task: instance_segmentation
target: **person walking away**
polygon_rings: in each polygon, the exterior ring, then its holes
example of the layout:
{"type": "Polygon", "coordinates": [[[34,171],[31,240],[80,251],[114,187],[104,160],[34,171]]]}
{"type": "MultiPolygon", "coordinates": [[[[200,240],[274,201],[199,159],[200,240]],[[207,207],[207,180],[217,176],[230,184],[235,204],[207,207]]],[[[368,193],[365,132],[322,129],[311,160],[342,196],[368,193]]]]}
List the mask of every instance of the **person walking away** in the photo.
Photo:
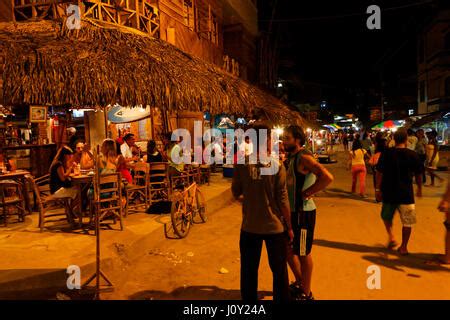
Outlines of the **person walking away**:
{"type": "Polygon", "coordinates": [[[446,229],[445,240],[445,255],[439,255],[434,259],[426,262],[430,265],[446,265],[450,264],[450,180],[447,186],[447,189],[438,207],[439,211],[443,212],[445,215],[445,220],[444,225],[446,229]]]}
{"type": "Polygon", "coordinates": [[[388,248],[393,248],[398,245],[394,238],[393,231],[393,218],[396,211],[400,213],[401,222],[403,226],[402,231],[402,242],[397,251],[402,255],[408,255],[408,250],[407,246],[411,235],[412,226],[416,224],[416,216],[413,183],[413,176],[416,176],[417,188],[417,197],[422,197],[422,185],[421,178],[424,168],[417,154],[407,148],[407,131],[401,127],[394,135],[394,139],[396,144],[395,148],[388,149],[383,152],[377,164],[377,182],[376,195],[377,201],[382,202],[381,216],[388,234],[388,248]]]}
{"type": "Polygon", "coordinates": [[[349,142],[347,133],[344,132],[342,137],[342,141],[344,146],[344,151],[346,151],[347,153],[348,149],[349,142]]]}
{"type": "MultiPolygon", "coordinates": [[[[418,155],[420,160],[424,165],[425,166],[427,158],[426,152],[427,148],[428,141],[426,137],[423,129],[420,129],[416,132],[418,140],[417,141],[415,150],[418,155]]],[[[422,177],[422,184],[426,184],[426,171],[424,170],[422,177]]]]}
{"type": "Polygon", "coordinates": [[[437,166],[439,162],[439,147],[437,141],[437,132],[434,130],[427,134],[428,138],[428,141],[426,154],[427,158],[426,163],[426,170],[430,176],[431,184],[428,186],[435,187],[435,179],[437,179],[441,182],[445,180],[434,173],[437,171],[437,166]]]}
{"type": "Polygon", "coordinates": [[[374,154],[370,158],[368,163],[372,170],[373,176],[373,184],[375,190],[376,188],[376,169],[379,159],[381,155],[386,149],[386,141],[383,139],[381,139],[376,142],[376,148],[374,154]]]}
{"type": "Polygon", "coordinates": [[[360,140],[354,140],[352,147],[352,150],[349,154],[349,166],[351,167],[352,179],[352,193],[356,193],[356,184],[359,177],[359,184],[360,188],[359,190],[359,194],[362,198],[366,198],[365,191],[365,182],[367,173],[366,168],[365,161],[368,156],[367,151],[363,149],[360,140]]]}
{"type": "Polygon", "coordinates": [[[352,148],[353,141],[355,140],[354,133],[355,132],[351,131],[348,134],[348,140],[349,144],[348,146],[348,150],[352,148]]]}
{"type": "Polygon", "coordinates": [[[294,125],[287,128],[285,132],[283,144],[286,151],[289,152],[289,157],[286,162],[287,166],[287,184],[291,213],[291,223],[293,227],[294,235],[293,245],[288,250],[288,263],[295,276],[295,281],[290,287],[295,299],[302,300],[314,300],[311,288],[313,264],[311,253],[314,235],[316,216],[316,206],[312,196],[326,188],[333,180],[331,173],[315,160],[312,153],[304,147],[306,138],[302,128],[294,125]]]}
{"type": "Polygon", "coordinates": [[[372,141],[369,136],[367,132],[364,132],[363,137],[361,141],[362,150],[363,148],[367,153],[368,155],[372,155],[371,149],[372,145],[372,141]]]}
{"type": "MultiPolygon", "coordinates": [[[[232,192],[235,198],[243,197],[243,204],[242,209],[243,217],[240,236],[241,271],[240,275],[241,291],[242,300],[253,303],[257,302],[258,272],[263,241],[265,242],[270,266],[273,276],[273,298],[275,302],[285,302],[289,300],[289,288],[287,264],[287,241],[292,241],[294,236],[292,230],[288,195],[286,187],[286,172],[284,167],[280,162],[278,172],[273,175],[261,175],[261,169],[267,166],[260,162],[259,155],[262,151],[258,149],[257,158],[257,164],[238,164],[234,166],[232,185],[232,192]]],[[[253,127],[257,132],[258,137],[261,130],[269,131],[267,126],[255,123],[253,127]]]]}
{"type": "Polygon", "coordinates": [[[413,151],[415,151],[418,140],[418,139],[413,130],[409,128],[407,131],[408,136],[407,143],[407,148],[413,151]]]}
{"type": "Polygon", "coordinates": [[[394,148],[395,146],[394,133],[392,132],[390,132],[388,137],[387,140],[387,147],[390,148],[394,148]]]}

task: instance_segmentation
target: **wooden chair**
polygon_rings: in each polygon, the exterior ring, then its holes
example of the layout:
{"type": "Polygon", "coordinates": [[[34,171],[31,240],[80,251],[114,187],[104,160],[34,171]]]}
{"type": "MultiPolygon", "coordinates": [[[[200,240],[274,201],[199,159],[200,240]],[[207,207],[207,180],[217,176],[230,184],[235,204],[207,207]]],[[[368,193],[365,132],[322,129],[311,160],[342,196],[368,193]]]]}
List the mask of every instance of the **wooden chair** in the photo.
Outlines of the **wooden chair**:
{"type": "Polygon", "coordinates": [[[126,199],[127,203],[125,213],[125,218],[128,214],[130,209],[135,210],[142,206],[146,208],[149,202],[148,198],[149,180],[149,166],[147,163],[137,162],[134,168],[134,174],[132,184],[130,184],[125,187],[126,195],[126,199]]]}
{"type": "Polygon", "coordinates": [[[198,184],[202,183],[201,182],[201,170],[199,165],[193,165],[192,164],[191,169],[193,181],[194,183],[194,181],[198,184]]]}
{"type": "Polygon", "coordinates": [[[200,169],[200,184],[203,184],[207,182],[208,186],[210,185],[211,171],[211,167],[208,165],[201,165],[199,169],[200,169]]]}
{"type": "Polygon", "coordinates": [[[55,198],[50,194],[49,179],[49,175],[36,179],[31,176],[26,177],[32,187],[35,199],[35,203],[38,209],[39,215],[39,227],[41,232],[45,229],[45,224],[49,218],[60,216],[64,216],[73,228],[74,224],[73,215],[69,204],[70,198],[55,198]],[[61,214],[61,208],[63,211],[61,214]]]}
{"type": "Polygon", "coordinates": [[[48,174],[35,179],[34,180],[34,181],[38,187],[40,195],[43,196],[48,196],[51,194],[50,189],[50,174],[48,174]]]}
{"type": "Polygon", "coordinates": [[[166,162],[155,162],[149,164],[149,171],[148,194],[148,200],[150,205],[154,202],[158,202],[164,200],[169,200],[170,191],[169,168],[169,164],[166,162]]]}
{"type": "Polygon", "coordinates": [[[186,175],[185,171],[181,172],[176,171],[169,168],[170,189],[170,191],[171,195],[175,189],[188,185],[188,175],[186,175]]]}
{"type": "Polygon", "coordinates": [[[97,173],[94,178],[94,198],[93,202],[94,212],[91,212],[91,223],[92,225],[94,213],[100,224],[104,220],[109,219],[113,219],[115,225],[118,219],[120,222],[120,229],[123,230],[123,220],[122,197],[121,174],[117,173],[99,174],[97,173]]]}
{"type": "Polygon", "coordinates": [[[192,165],[187,165],[185,168],[185,174],[187,177],[188,186],[194,182],[198,182],[199,174],[198,168],[196,166],[192,165]]]}
{"type": "Polygon", "coordinates": [[[0,183],[0,206],[3,210],[4,225],[7,227],[10,208],[11,209],[15,210],[18,216],[19,222],[23,222],[25,214],[25,201],[23,196],[22,187],[20,183],[12,181],[4,181],[0,183]]]}

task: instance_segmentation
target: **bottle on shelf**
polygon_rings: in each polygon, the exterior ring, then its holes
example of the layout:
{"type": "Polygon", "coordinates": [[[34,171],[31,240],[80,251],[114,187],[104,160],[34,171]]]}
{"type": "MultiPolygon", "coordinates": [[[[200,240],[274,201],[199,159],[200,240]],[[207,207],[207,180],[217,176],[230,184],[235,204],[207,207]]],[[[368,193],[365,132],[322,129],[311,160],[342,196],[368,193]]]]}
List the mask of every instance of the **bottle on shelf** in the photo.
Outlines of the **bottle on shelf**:
{"type": "Polygon", "coordinates": [[[6,169],[7,172],[12,171],[12,167],[9,159],[5,154],[4,159],[4,165],[6,169]]]}

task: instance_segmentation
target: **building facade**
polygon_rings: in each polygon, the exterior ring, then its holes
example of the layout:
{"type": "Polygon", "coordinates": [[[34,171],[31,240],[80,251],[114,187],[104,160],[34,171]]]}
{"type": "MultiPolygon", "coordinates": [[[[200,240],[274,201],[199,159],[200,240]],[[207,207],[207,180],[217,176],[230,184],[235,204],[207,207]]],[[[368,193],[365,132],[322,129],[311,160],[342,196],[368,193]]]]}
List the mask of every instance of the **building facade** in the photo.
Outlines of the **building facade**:
{"type": "Polygon", "coordinates": [[[450,108],[450,11],[441,11],[422,32],[419,37],[418,50],[418,113],[422,114],[446,109],[450,108]]]}
{"type": "Polygon", "coordinates": [[[258,33],[256,0],[104,0],[1,0],[0,5],[0,21],[18,21],[46,19],[66,19],[74,13],[68,8],[72,5],[78,5],[80,17],[102,24],[112,25],[145,33],[168,42],[185,52],[217,65],[232,74],[247,80],[254,81],[256,77],[256,44],[258,33]]]}

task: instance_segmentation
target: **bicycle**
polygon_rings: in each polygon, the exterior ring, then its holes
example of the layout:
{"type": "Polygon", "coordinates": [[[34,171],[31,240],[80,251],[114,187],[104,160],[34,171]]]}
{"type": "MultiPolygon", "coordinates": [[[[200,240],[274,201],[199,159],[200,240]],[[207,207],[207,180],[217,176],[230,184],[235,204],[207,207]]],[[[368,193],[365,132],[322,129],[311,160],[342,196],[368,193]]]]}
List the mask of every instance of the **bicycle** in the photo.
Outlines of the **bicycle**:
{"type": "Polygon", "coordinates": [[[206,212],[206,203],[204,197],[195,181],[188,187],[184,189],[184,185],[182,185],[174,191],[173,196],[171,212],[171,219],[173,230],[178,237],[183,238],[187,236],[193,223],[197,223],[194,219],[199,216],[202,224],[207,221],[206,212]],[[180,190],[181,187],[185,190],[180,190]]]}

